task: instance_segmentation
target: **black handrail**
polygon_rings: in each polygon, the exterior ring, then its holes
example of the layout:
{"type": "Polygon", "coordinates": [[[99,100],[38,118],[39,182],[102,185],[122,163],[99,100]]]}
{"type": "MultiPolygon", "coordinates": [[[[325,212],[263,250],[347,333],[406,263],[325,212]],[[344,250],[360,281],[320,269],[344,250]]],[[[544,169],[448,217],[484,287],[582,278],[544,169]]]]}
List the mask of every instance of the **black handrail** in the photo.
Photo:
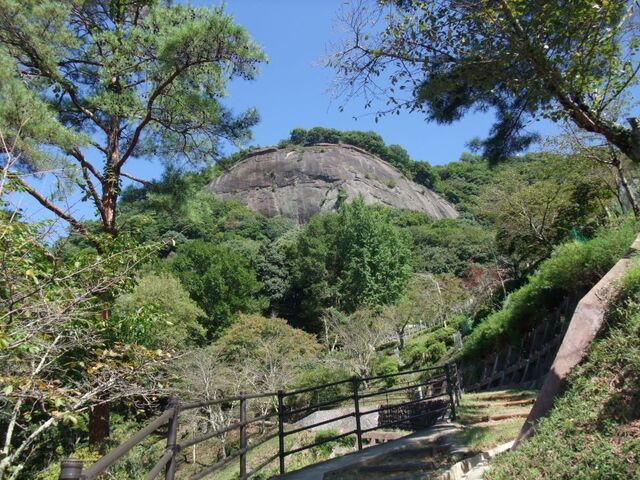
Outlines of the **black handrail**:
{"type": "Polygon", "coordinates": [[[144,480],[154,480],[165,469],[164,480],[174,480],[178,464],[178,454],[181,450],[234,431],[238,431],[239,449],[223,459],[207,466],[191,476],[191,480],[201,479],[235,461],[239,461],[239,479],[245,480],[251,477],[279,458],[279,473],[284,474],[286,457],[331,441],[352,435],[356,436],[358,450],[363,449],[363,434],[373,430],[407,422],[437,413],[449,411],[451,419],[455,419],[455,409],[460,397],[459,372],[455,366],[445,365],[397,373],[359,378],[353,378],[295,390],[270,393],[241,394],[236,396],[181,404],[173,397],[168,408],[157,418],[83,472],[81,461],[69,459],[62,462],[60,479],[73,480],[91,480],[104,473],[133,448],[164,425],[168,424],[166,447],[162,455],[147,474],[144,480]],[[239,403],[239,418],[227,426],[178,442],[177,437],[181,412],[217,405],[235,409],[239,403]],[[290,450],[285,449],[285,438],[353,417],[356,427],[290,450]],[[299,407],[300,400],[291,401],[293,408],[287,408],[287,399],[294,396],[350,383],[350,395],[340,394],[332,399],[299,407]],[[323,407],[341,404],[353,410],[347,413],[340,412],[330,418],[307,425],[299,426],[294,423],[285,428],[295,414],[317,411],[323,407]],[[248,455],[253,449],[278,437],[278,452],[263,460],[252,469],[248,468],[248,455]],[[262,398],[272,398],[276,408],[261,415],[248,418],[248,401],[262,398]],[[404,416],[363,428],[361,421],[363,416],[395,410],[404,416]],[[375,398],[387,394],[387,404],[368,410],[361,410],[360,400],[375,398]],[[403,386],[391,385],[374,390],[372,385],[379,381],[404,377],[413,378],[403,386]],[[414,398],[419,389],[431,385],[440,385],[439,393],[414,398]],[[397,403],[388,404],[388,393],[408,392],[406,398],[397,403]],[[277,416],[277,430],[265,434],[264,421],[277,416]],[[252,437],[248,426],[262,422],[261,433],[252,437]],[[440,375],[426,379],[419,378],[419,374],[436,370],[440,375]],[[421,403],[425,405],[426,411],[415,414],[415,408],[407,410],[403,407],[413,407],[421,403]],[[439,398],[444,398],[435,410],[431,407],[430,401],[439,398]]]}
{"type": "Polygon", "coordinates": [[[82,478],[88,480],[92,480],[105,471],[134,447],[154,432],[160,427],[164,425],[175,412],[175,408],[169,408],[147,426],[140,430],[129,439],[101,458],[95,463],[84,473],[82,478]]]}
{"type": "Polygon", "coordinates": [[[324,402],[311,404],[311,405],[304,407],[287,411],[287,415],[289,416],[307,411],[311,411],[316,410],[320,408],[332,405],[352,399],[352,395],[346,395],[344,396],[338,397],[324,402]]]}
{"type": "Polygon", "coordinates": [[[342,384],[346,384],[351,382],[351,379],[347,379],[345,380],[337,381],[325,384],[314,386],[304,388],[287,392],[283,392],[284,397],[306,393],[317,390],[324,389],[342,384]]]}

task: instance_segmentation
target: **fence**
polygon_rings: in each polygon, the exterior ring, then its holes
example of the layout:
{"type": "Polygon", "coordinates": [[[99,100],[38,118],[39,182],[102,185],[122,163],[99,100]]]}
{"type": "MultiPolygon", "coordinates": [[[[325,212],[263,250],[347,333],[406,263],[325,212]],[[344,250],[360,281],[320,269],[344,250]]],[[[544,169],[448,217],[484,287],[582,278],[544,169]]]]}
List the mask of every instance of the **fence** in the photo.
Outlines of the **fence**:
{"type": "Polygon", "coordinates": [[[561,303],[546,319],[535,328],[528,332],[521,338],[519,347],[508,346],[487,357],[484,361],[471,364],[464,364],[460,366],[463,387],[466,392],[478,391],[507,386],[524,386],[539,387],[544,377],[548,372],[564,336],[564,332],[576,306],[576,301],[566,298],[561,303]]]}
{"type": "Polygon", "coordinates": [[[235,432],[239,448],[231,454],[206,466],[189,476],[190,480],[201,479],[237,461],[239,478],[243,480],[250,478],[273,462],[279,459],[279,473],[284,474],[286,470],[285,459],[297,453],[350,436],[354,437],[357,450],[363,450],[363,435],[374,430],[396,426],[413,430],[426,427],[449,414],[454,421],[460,394],[459,374],[454,364],[365,378],[354,378],[291,391],[236,396],[207,401],[181,403],[173,397],[168,407],[161,415],[120,445],[85,470],[81,460],[67,459],[62,462],[60,479],[73,480],[92,480],[104,473],[138,444],[166,425],[166,447],[163,454],[145,476],[145,480],[154,480],[164,471],[164,480],[174,480],[180,461],[180,451],[235,432]],[[178,435],[181,417],[187,412],[210,408],[214,406],[229,411],[238,407],[238,417],[223,427],[179,440],[178,435]],[[277,452],[264,458],[252,459],[250,454],[258,447],[277,438],[277,452]],[[337,435],[327,436],[305,443],[304,432],[315,431],[320,427],[335,429],[337,435]],[[251,412],[257,412],[249,404],[256,400],[262,407],[262,411],[250,417],[251,412]],[[292,445],[287,446],[287,438],[296,438],[292,445]],[[323,418],[309,422],[314,414],[323,418]],[[265,409],[264,405],[273,405],[272,409],[265,409]]]}

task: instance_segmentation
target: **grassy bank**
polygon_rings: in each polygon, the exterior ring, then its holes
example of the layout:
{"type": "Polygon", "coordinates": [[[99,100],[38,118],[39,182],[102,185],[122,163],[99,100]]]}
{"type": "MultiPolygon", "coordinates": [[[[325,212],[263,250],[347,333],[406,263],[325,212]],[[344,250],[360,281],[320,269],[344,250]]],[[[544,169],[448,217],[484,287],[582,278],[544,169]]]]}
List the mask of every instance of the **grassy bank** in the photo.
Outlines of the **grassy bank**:
{"type": "Polygon", "coordinates": [[[555,404],[551,414],[539,423],[535,436],[523,443],[520,448],[497,459],[494,468],[484,476],[489,479],[502,480],[516,478],[524,480],[545,479],[589,479],[640,478],[640,265],[636,265],[624,276],[622,294],[608,315],[606,329],[592,345],[586,359],[569,377],[567,391],[555,404]]]}
{"type": "Polygon", "coordinates": [[[462,354],[464,359],[481,358],[507,342],[517,343],[523,332],[541,322],[560,302],[563,298],[570,297],[578,301],[627,251],[637,232],[637,223],[629,221],[614,228],[603,229],[596,237],[584,243],[572,242],[559,246],[552,256],[541,264],[536,273],[531,276],[526,284],[512,294],[502,309],[491,314],[478,324],[464,342],[462,354]]]}

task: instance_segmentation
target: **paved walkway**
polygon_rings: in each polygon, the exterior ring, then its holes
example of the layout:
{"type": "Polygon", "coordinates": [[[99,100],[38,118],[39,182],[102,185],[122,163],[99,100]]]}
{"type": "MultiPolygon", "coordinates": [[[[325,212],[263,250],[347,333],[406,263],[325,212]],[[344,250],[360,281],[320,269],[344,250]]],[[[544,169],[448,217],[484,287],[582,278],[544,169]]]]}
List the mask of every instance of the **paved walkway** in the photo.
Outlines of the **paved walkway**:
{"type": "Polygon", "coordinates": [[[357,464],[366,463],[377,457],[390,454],[394,452],[423,446],[427,444],[434,443],[442,436],[453,434],[460,428],[455,424],[448,422],[443,422],[432,427],[426,430],[417,432],[397,440],[366,448],[359,452],[352,453],[317,464],[309,466],[282,476],[276,477],[281,480],[322,480],[325,474],[339,469],[343,469],[357,464]]]}

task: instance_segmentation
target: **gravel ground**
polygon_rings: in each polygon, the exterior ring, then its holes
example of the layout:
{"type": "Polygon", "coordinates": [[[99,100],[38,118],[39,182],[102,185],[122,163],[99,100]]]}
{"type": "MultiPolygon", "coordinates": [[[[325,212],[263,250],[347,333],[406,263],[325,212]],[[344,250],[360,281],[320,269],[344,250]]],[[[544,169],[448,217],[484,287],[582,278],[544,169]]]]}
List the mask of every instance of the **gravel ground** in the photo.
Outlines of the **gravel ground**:
{"type": "MultiPolygon", "coordinates": [[[[351,413],[353,413],[353,408],[344,408],[340,409],[322,410],[313,413],[295,423],[294,428],[306,427],[320,422],[351,413]]],[[[354,416],[310,428],[311,431],[316,431],[330,429],[334,429],[341,433],[355,430],[356,426],[354,416]]],[[[370,414],[362,414],[361,419],[361,428],[366,429],[378,426],[378,412],[370,414]]]]}

